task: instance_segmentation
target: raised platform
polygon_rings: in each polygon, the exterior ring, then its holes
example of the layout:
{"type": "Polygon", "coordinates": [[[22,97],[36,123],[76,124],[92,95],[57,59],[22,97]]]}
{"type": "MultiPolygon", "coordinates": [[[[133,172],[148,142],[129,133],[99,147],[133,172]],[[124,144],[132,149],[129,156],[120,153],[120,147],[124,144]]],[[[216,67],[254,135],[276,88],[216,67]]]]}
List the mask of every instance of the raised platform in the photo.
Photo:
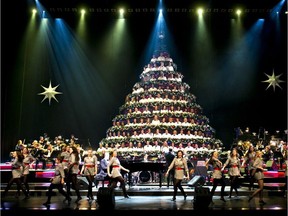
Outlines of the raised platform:
{"type": "MultiPolygon", "coordinates": [[[[28,177],[28,181],[33,185],[36,185],[36,191],[39,188],[46,190],[50,182],[50,178],[54,176],[54,169],[50,168],[50,164],[47,164],[47,169],[42,169],[40,168],[36,170],[34,168],[30,169],[30,173],[28,177]]],[[[269,190],[276,190],[274,191],[282,190],[285,184],[285,170],[280,170],[278,171],[264,171],[264,189],[269,190]]],[[[135,186],[140,187],[142,186],[149,187],[151,186],[160,188],[158,172],[155,176],[155,179],[152,183],[151,175],[147,181],[143,182],[139,179],[141,172],[136,172],[131,176],[138,176],[138,182],[132,181],[131,188],[135,186]]],[[[12,175],[11,170],[11,164],[0,164],[1,178],[1,191],[8,182],[11,178],[12,175]]],[[[241,176],[239,179],[239,183],[241,187],[245,187],[248,188],[249,184],[249,179],[245,176],[241,176]]],[[[88,184],[86,178],[82,176],[78,176],[80,183],[81,187],[83,190],[87,189],[88,184]]],[[[161,188],[166,188],[167,183],[163,173],[162,172],[161,177],[162,181],[161,188]]],[[[205,175],[205,181],[204,185],[211,186],[212,184],[211,180],[207,179],[205,175]]],[[[229,186],[229,178],[226,174],[226,185],[229,186]]],[[[189,187],[186,181],[183,181],[183,185],[189,187]]],[[[100,180],[99,186],[102,186],[102,182],[100,180]]],[[[254,184],[255,188],[257,187],[256,181],[254,184]]]]}

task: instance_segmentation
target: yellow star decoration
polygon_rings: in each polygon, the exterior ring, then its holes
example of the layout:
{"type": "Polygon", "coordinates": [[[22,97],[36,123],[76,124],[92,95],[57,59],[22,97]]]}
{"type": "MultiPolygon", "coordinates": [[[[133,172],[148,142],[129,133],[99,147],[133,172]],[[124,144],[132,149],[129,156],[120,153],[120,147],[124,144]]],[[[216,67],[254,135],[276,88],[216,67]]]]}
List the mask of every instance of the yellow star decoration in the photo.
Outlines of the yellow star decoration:
{"type": "Polygon", "coordinates": [[[265,74],[268,78],[269,79],[261,82],[265,82],[269,83],[268,88],[267,86],[266,90],[271,86],[272,86],[274,91],[275,91],[276,86],[277,86],[282,89],[280,85],[279,84],[283,82],[286,82],[279,79],[282,74],[276,76],[274,73],[274,69],[273,72],[271,76],[270,76],[265,73],[265,74]]]}
{"type": "Polygon", "coordinates": [[[52,98],[56,100],[58,103],[58,101],[55,96],[55,95],[59,94],[63,94],[61,92],[57,92],[56,89],[59,85],[58,85],[54,87],[52,87],[51,82],[50,80],[49,87],[47,88],[45,87],[41,85],[41,86],[45,91],[41,93],[37,94],[40,95],[45,95],[45,96],[41,102],[41,103],[46,99],[48,98],[49,102],[49,106],[51,102],[51,100],[52,98]]]}

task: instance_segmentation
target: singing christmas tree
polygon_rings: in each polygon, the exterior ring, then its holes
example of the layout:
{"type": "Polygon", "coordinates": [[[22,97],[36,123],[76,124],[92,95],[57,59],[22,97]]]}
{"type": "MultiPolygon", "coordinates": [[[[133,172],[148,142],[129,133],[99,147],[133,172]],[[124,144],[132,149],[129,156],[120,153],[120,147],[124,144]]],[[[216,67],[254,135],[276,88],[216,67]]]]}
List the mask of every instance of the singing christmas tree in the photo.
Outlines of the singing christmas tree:
{"type": "Polygon", "coordinates": [[[183,82],[183,75],[177,70],[177,66],[164,46],[164,34],[160,33],[158,47],[154,52],[150,61],[144,66],[139,78],[141,79],[134,86],[131,93],[127,95],[124,103],[119,109],[119,113],[112,121],[112,125],[107,131],[106,136],[100,143],[111,146],[131,146],[135,146],[140,143],[144,146],[148,142],[152,145],[156,142],[160,145],[165,144],[185,147],[188,143],[193,147],[208,147],[208,149],[213,149],[218,148],[223,145],[221,141],[215,138],[215,131],[209,124],[209,119],[203,114],[203,110],[200,105],[196,103],[196,98],[193,94],[189,92],[190,87],[187,83],[183,82]]]}

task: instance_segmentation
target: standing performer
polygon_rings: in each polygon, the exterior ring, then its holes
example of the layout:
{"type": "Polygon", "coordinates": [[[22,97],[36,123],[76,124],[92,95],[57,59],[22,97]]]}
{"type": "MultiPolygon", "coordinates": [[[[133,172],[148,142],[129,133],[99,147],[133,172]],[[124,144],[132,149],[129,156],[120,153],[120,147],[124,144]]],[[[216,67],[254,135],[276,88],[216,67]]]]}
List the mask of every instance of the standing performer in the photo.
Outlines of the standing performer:
{"type": "Polygon", "coordinates": [[[254,191],[254,193],[250,196],[248,201],[250,202],[254,196],[255,197],[258,193],[259,195],[259,203],[263,205],[266,204],[263,199],[263,195],[264,181],[264,177],[263,170],[264,172],[263,165],[263,160],[262,158],[263,152],[259,150],[256,153],[255,159],[253,165],[253,166],[255,170],[254,178],[258,181],[258,185],[259,187],[258,189],[254,191]]]}
{"type": "Polygon", "coordinates": [[[214,151],[210,159],[206,161],[206,166],[207,168],[209,164],[212,165],[213,169],[212,177],[213,179],[213,186],[211,192],[212,199],[217,186],[220,184],[221,186],[221,196],[220,200],[224,201],[222,202],[226,202],[226,200],[224,198],[225,190],[224,192],[225,188],[226,185],[221,171],[222,163],[218,158],[218,151],[214,151]]]}
{"type": "Polygon", "coordinates": [[[124,197],[126,198],[130,198],[129,197],[126,190],[124,178],[122,176],[120,172],[122,170],[128,172],[130,171],[122,166],[121,165],[119,160],[117,157],[117,150],[113,150],[111,153],[111,157],[109,161],[109,163],[107,167],[107,173],[110,178],[111,176],[111,183],[109,187],[113,189],[116,187],[118,182],[120,182],[124,197]],[[111,168],[112,165],[112,171],[110,170],[111,168]]]}
{"type": "Polygon", "coordinates": [[[92,187],[94,180],[95,175],[96,175],[98,170],[97,165],[97,158],[94,154],[93,156],[93,151],[91,147],[87,149],[87,155],[88,156],[84,157],[84,162],[82,166],[82,168],[80,174],[82,175],[84,171],[84,174],[89,184],[88,187],[88,191],[87,198],[93,200],[94,200],[92,192],[92,187]]]}
{"type": "Polygon", "coordinates": [[[19,151],[15,151],[11,153],[13,158],[11,163],[12,165],[12,177],[8,183],[4,191],[2,198],[5,198],[9,190],[15,181],[16,185],[17,183],[17,188],[21,189],[22,191],[25,195],[25,199],[27,199],[30,197],[28,193],[25,189],[21,183],[22,170],[23,162],[23,156],[21,152],[19,151]]]}
{"type": "MultiPolygon", "coordinates": [[[[62,151],[60,155],[63,157],[62,163],[64,170],[65,174],[65,178],[64,180],[67,184],[69,174],[69,170],[68,168],[69,164],[70,152],[70,147],[69,145],[65,145],[62,147],[62,151]]],[[[69,197],[70,196],[73,194],[69,193],[69,197]]]]}
{"type": "Polygon", "coordinates": [[[79,159],[80,161],[79,153],[76,147],[75,146],[71,146],[73,147],[70,147],[70,150],[69,167],[68,166],[69,171],[68,178],[66,184],[67,188],[67,192],[70,196],[71,184],[71,182],[77,196],[75,203],[78,203],[82,198],[80,194],[80,187],[79,183],[77,179],[77,176],[79,172],[79,159]]]}
{"type": "Polygon", "coordinates": [[[229,156],[222,168],[221,171],[223,171],[228,164],[229,168],[229,169],[228,173],[230,177],[230,193],[229,198],[231,198],[233,189],[234,189],[236,193],[236,198],[238,195],[238,190],[237,192],[238,183],[238,179],[240,175],[240,166],[241,166],[239,157],[238,156],[237,149],[235,148],[233,148],[230,154],[230,158],[229,156]]]}
{"type": "MultiPolygon", "coordinates": [[[[30,166],[32,162],[36,161],[36,160],[30,153],[27,147],[23,147],[22,152],[24,158],[23,161],[23,183],[25,187],[28,194],[29,194],[30,186],[29,188],[28,180],[28,176],[30,172],[30,166]]],[[[18,195],[20,191],[20,188],[18,188],[18,193],[17,191],[18,195]]]]}
{"type": "Polygon", "coordinates": [[[48,194],[47,201],[44,203],[43,204],[44,206],[48,206],[51,204],[52,190],[56,188],[58,189],[59,193],[60,193],[64,196],[67,201],[68,199],[68,204],[70,204],[71,199],[68,193],[67,193],[63,190],[64,180],[65,176],[64,169],[63,165],[61,163],[63,159],[64,158],[60,155],[58,155],[55,162],[56,162],[55,173],[54,177],[50,179],[51,183],[48,189],[48,194]]]}
{"type": "Polygon", "coordinates": [[[246,163],[247,171],[247,173],[249,177],[249,190],[253,189],[254,182],[255,180],[253,175],[251,174],[254,173],[254,169],[253,165],[256,152],[253,145],[251,144],[248,149],[246,153],[244,155],[244,159],[242,165],[243,167],[246,163]]]}
{"type": "Polygon", "coordinates": [[[177,153],[176,157],[173,160],[168,168],[167,173],[166,171],[166,175],[167,177],[171,169],[174,169],[174,183],[173,181],[174,187],[174,191],[172,201],[174,201],[176,200],[177,190],[179,188],[184,197],[184,200],[186,200],[187,195],[184,190],[181,184],[182,180],[185,178],[187,178],[189,181],[189,172],[186,158],[183,157],[184,154],[182,150],[178,150],[177,153]],[[186,176],[185,175],[186,172],[186,176]]]}
{"type": "MultiPolygon", "coordinates": [[[[174,160],[175,156],[173,152],[172,148],[169,148],[169,150],[166,154],[165,152],[166,167],[167,171],[169,167],[173,160],[174,160]]],[[[167,188],[169,188],[170,181],[170,179],[173,185],[174,175],[174,169],[172,169],[168,172],[167,179],[167,188]]]]}

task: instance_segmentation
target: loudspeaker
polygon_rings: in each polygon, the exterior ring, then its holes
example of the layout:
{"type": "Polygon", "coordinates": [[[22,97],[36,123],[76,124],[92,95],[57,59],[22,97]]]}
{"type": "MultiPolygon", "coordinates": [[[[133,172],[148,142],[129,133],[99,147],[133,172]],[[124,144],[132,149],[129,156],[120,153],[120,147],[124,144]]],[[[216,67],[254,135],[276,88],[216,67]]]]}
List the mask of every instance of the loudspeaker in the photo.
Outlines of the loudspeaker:
{"type": "Polygon", "coordinates": [[[113,188],[107,187],[101,187],[98,189],[97,196],[97,202],[99,206],[99,209],[114,209],[115,207],[115,193],[113,188]]]}
{"type": "Polygon", "coordinates": [[[207,170],[206,166],[196,166],[195,173],[196,175],[207,176],[208,176],[207,170]]]}
{"type": "MultiPolygon", "coordinates": [[[[77,176],[77,180],[79,184],[79,189],[82,190],[88,190],[89,183],[87,179],[85,178],[87,177],[81,176],[77,176]]],[[[76,189],[74,188],[72,187],[72,189],[76,189]]]]}
{"type": "Polygon", "coordinates": [[[197,175],[193,177],[187,184],[187,185],[191,187],[202,186],[205,184],[205,178],[202,176],[197,175]]]}
{"type": "Polygon", "coordinates": [[[194,202],[193,201],[194,208],[199,208],[199,207],[203,208],[204,207],[208,207],[212,200],[212,197],[210,192],[210,188],[205,188],[207,187],[198,186],[200,187],[195,187],[194,202]]]}

